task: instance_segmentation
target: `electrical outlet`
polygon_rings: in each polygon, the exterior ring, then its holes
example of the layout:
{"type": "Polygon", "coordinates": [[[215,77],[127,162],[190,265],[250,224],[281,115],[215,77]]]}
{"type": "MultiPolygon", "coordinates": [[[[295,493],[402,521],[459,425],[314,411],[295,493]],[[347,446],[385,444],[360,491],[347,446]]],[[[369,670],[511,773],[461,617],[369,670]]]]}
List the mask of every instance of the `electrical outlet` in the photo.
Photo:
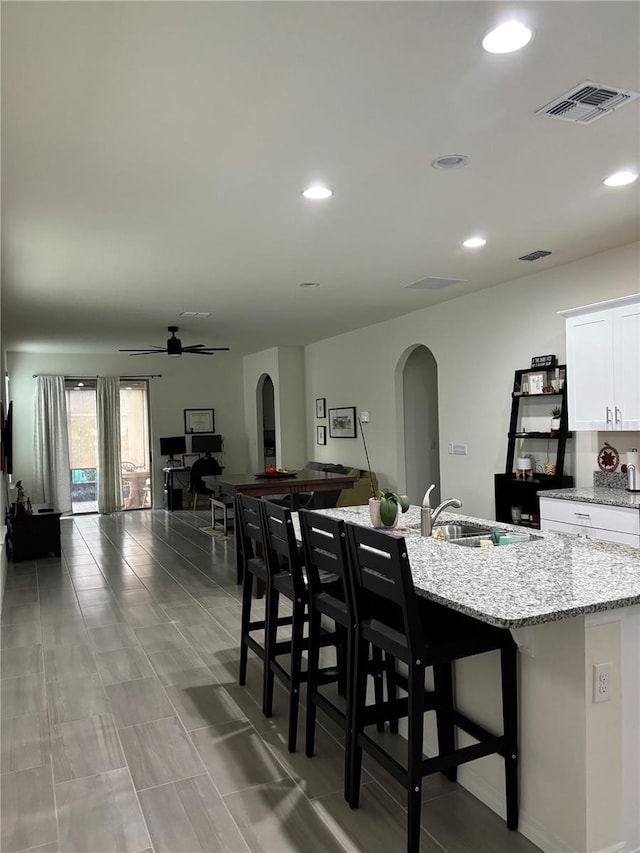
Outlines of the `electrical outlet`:
{"type": "Polygon", "coordinates": [[[611,697],[611,663],[593,664],[593,703],[600,703],[610,701],[611,697]]]}

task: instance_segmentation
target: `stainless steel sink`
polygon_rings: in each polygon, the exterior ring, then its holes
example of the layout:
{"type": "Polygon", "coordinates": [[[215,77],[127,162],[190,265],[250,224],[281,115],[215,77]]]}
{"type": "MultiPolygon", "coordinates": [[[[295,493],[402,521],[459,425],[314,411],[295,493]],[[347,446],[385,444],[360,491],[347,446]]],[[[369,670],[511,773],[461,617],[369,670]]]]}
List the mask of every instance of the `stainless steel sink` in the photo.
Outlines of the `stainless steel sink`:
{"type": "Polygon", "coordinates": [[[490,529],[488,528],[470,524],[444,524],[440,525],[434,525],[432,536],[435,538],[439,538],[451,541],[467,537],[477,537],[490,535],[490,529]]]}
{"type": "MultiPolygon", "coordinates": [[[[474,536],[469,536],[449,539],[450,544],[462,545],[468,547],[481,547],[481,540],[489,538],[491,532],[487,535],[483,534],[474,536]]],[[[512,544],[521,544],[524,542],[532,542],[541,540],[543,537],[532,534],[528,534],[528,538],[524,539],[520,538],[516,538],[512,544]]],[[[516,537],[521,537],[523,534],[516,534],[516,537]]]]}

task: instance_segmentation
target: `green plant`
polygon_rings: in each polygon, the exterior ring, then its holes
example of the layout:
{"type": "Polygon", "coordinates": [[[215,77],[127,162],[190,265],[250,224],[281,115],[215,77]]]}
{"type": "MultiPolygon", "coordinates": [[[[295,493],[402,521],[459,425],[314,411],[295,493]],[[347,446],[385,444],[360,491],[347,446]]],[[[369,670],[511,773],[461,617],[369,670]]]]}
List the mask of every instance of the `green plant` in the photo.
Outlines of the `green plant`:
{"type": "Polygon", "coordinates": [[[555,418],[560,418],[561,416],[561,408],[556,406],[557,407],[552,408],[551,413],[552,417],[555,418]]]}
{"type": "Polygon", "coordinates": [[[401,495],[395,492],[383,489],[377,491],[377,497],[380,501],[380,519],[382,523],[387,526],[393,525],[396,519],[398,512],[398,508],[403,513],[408,511],[410,504],[409,499],[407,495],[401,495]]]}

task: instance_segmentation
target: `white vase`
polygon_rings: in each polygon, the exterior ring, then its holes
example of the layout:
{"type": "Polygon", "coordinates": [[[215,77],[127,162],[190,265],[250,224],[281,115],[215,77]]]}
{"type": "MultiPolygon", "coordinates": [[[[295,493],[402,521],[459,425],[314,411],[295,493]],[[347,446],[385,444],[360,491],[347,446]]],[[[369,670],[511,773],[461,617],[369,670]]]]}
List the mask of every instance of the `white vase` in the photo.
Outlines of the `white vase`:
{"type": "Polygon", "coordinates": [[[552,418],[551,421],[550,427],[551,431],[558,431],[560,428],[560,418],[552,418]]]}
{"type": "Polygon", "coordinates": [[[396,516],[393,524],[389,525],[384,525],[381,520],[380,515],[380,500],[375,498],[369,498],[369,507],[371,523],[374,528],[383,528],[392,529],[398,526],[399,513],[396,510],[396,516]]]}

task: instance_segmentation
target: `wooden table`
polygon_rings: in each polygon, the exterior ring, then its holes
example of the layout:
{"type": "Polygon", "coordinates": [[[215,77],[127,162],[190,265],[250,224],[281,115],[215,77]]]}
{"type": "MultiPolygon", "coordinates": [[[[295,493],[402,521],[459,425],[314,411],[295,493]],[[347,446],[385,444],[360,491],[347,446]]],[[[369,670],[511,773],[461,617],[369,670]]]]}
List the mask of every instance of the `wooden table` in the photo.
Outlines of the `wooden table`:
{"type": "MultiPolygon", "coordinates": [[[[208,488],[232,496],[242,494],[257,497],[279,494],[290,494],[323,491],[339,491],[352,487],[358,477],[348,474],[327,473],[303,469],[296,472],[296,477],[257,477],[251,473],[219,475],[215,477],[206,475],[201,478],[208,488]]],[[[240,538],[236,536],[236,559],[239,579],[241,575],[242,554],[239,546],[240,538]]]]}
{"type": "Polygon", "coordinates": [[[144,507],[145,499],[144,490],[151,473],[147,470],[136,470],[134,471],[121,471],[122,480],[129,483],[129,496],[125,499],[124,503],[125,509],[144,507]]]}
{"type": "Polygon", "coordinates": [[[244,494],[256,497],[275,494],[290,494],[306,492],[331,491],[340,491],[344,489],[351,488],[357,479],[355,475],[330,473],[302,469],[294,477],[275,477],[257,478],[255,474],[249,473],[219,475],[215,477],[206,475],[202,478],[208,488],[230,495],[244,494]]]}

